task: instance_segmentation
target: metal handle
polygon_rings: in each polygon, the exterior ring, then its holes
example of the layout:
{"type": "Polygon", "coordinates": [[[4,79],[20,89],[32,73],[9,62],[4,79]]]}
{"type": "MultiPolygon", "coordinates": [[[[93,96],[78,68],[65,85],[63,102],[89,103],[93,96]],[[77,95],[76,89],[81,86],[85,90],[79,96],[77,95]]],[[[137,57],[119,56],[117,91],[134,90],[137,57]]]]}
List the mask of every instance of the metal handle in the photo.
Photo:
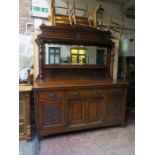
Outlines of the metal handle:
{"type": "Polygon", "coordinates": [[[49,97],[53,97],[54,95],[54,93],[50,92],[48,94],[49,97]]]}
{"type": "Polygon", "coordinates": [[[75,92],[74,91],[73,96],[78,97],[80,96],[80,93],[79,92],[75,92]]]}
{"type": "Polygon", "coordinates": [[[99,91],[94,91],[93,95],[94,97],[98,97],[99,95],[99,91]]]}

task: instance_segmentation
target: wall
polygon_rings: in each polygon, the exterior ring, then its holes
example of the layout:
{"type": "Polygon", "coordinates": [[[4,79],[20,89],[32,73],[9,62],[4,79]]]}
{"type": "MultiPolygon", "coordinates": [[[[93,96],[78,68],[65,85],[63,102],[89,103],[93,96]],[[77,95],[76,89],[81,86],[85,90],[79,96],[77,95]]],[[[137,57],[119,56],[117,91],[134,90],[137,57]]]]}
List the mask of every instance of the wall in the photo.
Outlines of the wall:
{"type": "Polygon", "coordinates": [[[24,33],[26,28],[26,23],[33,23],[33,17],[29,16],[29,12],[31,8],[31,0],[19,0],[19,31],[20,33],[24,33]]]}

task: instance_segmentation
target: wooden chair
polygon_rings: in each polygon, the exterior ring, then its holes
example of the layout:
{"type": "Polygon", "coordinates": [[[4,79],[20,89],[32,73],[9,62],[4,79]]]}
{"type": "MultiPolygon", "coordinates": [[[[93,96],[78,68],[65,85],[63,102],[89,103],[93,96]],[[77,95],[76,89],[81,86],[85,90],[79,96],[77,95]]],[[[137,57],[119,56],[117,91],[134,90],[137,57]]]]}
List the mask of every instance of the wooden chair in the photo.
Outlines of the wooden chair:
{"type": "Polygon", "coordinates": [[[75,25],[90,26],[91,28],[92,24],[92,20],[91,22],[89,14],[88,10],[88,7],[87,0],[84,0],[84,6],[83,4],[84,8],[79,8],[76,6],[76,2],[79,0],[72,0],[72,7],[70,11],[71,16],[73,19],[75,25]],[[76,13],[77,11],[81,12],[82,13],[84,14],[82,16],[78,16],[76,13]]]}
{"type": "MultiPolygon", "coordinates": [[[[99,20],[100,20],[98,16],[99,16],[99,14],[102,16],[103,16],[104,9],[102,5],[103,4],[98,4],[95,8],[93,12],[92,13],[94,24],[94,28],[98,28],[96,27],[100,26],[99,20]]],[[[100,17],[102,18],[104,17],[100,17]]]]}
{"type": "Polygon", "coordinates": [[[103,17],[104,9],[102,5],[103,4],[98,4],[95,8],[93,12],[92,13],[93,18],[94,22],[94,28],[99,28],[101,30],[109,30],[113,32],[114,33],[116,33],[120,36],[118,37],[114,37],[115,35],[113,37],[113,38],[118,39],[120,40],[123,27],[123,23],[119,24],[121,23],[116,22],[116,19],[111,16],[110,17],[109,22],[107,23],[103,23],[102,21],[103,17]]]}
{"type": "Polygon", "coordinates": [[[69,6],[70,8],[69,3],[69,2],[70,1],[66,0],[66,6],[56,6],[55,4],[55,0],[52,0],[51,3],[51,15],[48,17],[51,22],[52,26],[61,25],[65,25],[63,24],[68,25],[72,25],[72,21],[71,17],[69,13],[69,6]],[[56,13],[56,9],[61,9],[66,10],[66,15],[62,14],[58,14],[56,13]]]}
{"type": "Polygon", "coordinates": [[[110,30],[114,32],[114,33],[118,33],[119,35],[120,36],[116,39],[120,39],[121,37],[123,27],[123,23],[120,24],[120,23],[115,22],[115,20],[111,15],[109,22],[109,27],[108,25],[109,29],[110,30]]]}

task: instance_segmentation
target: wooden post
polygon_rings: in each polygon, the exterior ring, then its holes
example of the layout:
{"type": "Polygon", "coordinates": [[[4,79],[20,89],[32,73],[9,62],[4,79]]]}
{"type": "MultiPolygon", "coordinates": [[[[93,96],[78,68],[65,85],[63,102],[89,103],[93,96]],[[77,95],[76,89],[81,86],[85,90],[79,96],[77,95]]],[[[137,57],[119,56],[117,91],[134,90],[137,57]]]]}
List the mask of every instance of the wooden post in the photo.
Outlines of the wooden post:
{"type": "Polygon", "coordinates": [[[67,13],[69,20],[70,25],[72,25],[72,21],[71,14],[69,8],[69,1],[68,0],[66,1],[67,3],[67,13]]]}
{"type": "Polygon", "coordinates": [[[51,7],[51,14],[52,18],[51,16],[52,23],[52,26],[55,26],[55,0],[52,0],[51,7]]]}
{"type": "Polygon", "coordinates": [[[44,58],[43,45],[42,41],[39,45],[39,76],[40,82],[44,82],[43,81],[44,76],[43,78],[43,72],[44,58]]]}
{"type": "Polygon", "coordinates": [[[113,71],[114,59],[115,54],[114,51],[114,47],[112,47],[111,52],[111,76],[113,79],[113,71]]]}
{"type": "Polygon", "coordinates": [[[31,138],[31,128],[30,123],[31,125],[30,120],[30,92],[26,92],[25,95],[25,101],[26,99],[25,103],[26,101],[25,107],[26,105],[25,110],[26,108],[26,114],[25,114],[27,119],[25,120],[27,121],[26,124],[27,124],[26,127],[27,140],[30,140],[31,138]]]}
{"type": "Polygon", "coordinates": [[[73,14],[74,22],[75,26],[77,24],[76,19],[76,15],[75,4],[75,0],[73,2],[73,12],[74,16],[73,14]]]}
{"type": "Polygon", "coordinates": [[[86,8],[85,12],[87,15],[88,22],[90,27],[91,27],[91,22],[89,16],[88,5],[87,0],[85,0],[85,10],[86,8]]]}

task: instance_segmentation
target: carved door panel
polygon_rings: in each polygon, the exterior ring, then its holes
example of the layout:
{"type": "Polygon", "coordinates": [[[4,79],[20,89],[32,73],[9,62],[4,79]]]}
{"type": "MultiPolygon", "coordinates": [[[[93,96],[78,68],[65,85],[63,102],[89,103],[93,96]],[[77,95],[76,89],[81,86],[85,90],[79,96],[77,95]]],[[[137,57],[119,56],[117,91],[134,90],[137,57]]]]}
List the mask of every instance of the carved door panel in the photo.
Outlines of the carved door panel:
{"type": "Polygon", "coordinates": [[[103,99],[101,98],[92,98],[87,100],[87,105],[86,110],[87,114],[86,117],[87,115],[86,121],[87,119],[87,123],[96,124],[101,124],[102,122],[102,115],[103,99]]]}
{"type": "Polygon", "coordinates": [[[68,103],[67,107],[68,113],[67,111],[68,117],[68,127],[79,127],[85,124],[85,108],[86,100],[84,99],[69,99],[67,105],[68,103]]]}
{"type": "Polygon", "coordinates": [[[114,91],[109,91],[106,96],[106,106],[105,110],[106,108],[105,116],[106,122],[115,124],[116,123],[123,122],[125,118],[125,111],[126,99],[125,101],[126,95],[125,90],[121,92],[122,91],[118,92],[117,93],[117,89],[116,91],[112,92],[114,91]]]}
{"type": "Polygon", "coordinates": [[[47,131],[47,133],[49,129],[49,132],[58,130],[58,129],[62,130],[60,129],[64,128],[64,118],[65,120],[64,111],[64,106],[65,108],[64,101],[62,100],[57,99],[53,100],[47,100],[41,101],[39,102],[40,106],[39,107],[40,115],[40,119],[41,129],[47,131]]]}

